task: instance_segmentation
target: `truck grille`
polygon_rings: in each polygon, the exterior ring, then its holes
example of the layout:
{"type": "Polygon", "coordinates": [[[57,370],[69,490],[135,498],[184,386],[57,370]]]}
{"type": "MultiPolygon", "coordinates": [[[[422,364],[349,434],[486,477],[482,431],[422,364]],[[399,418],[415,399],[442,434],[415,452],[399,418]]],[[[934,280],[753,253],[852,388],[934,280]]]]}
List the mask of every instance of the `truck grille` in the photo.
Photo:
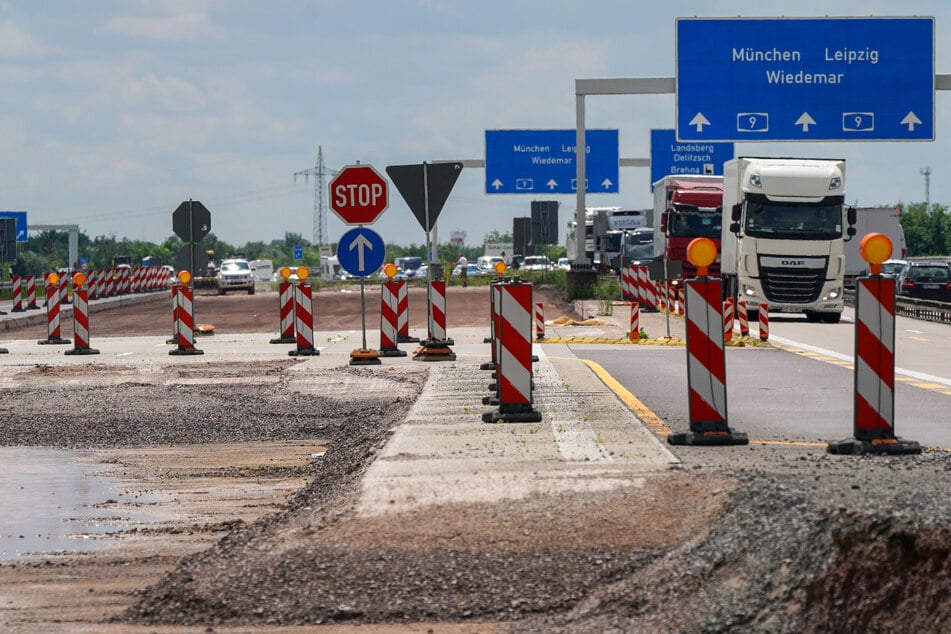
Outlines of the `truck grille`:
{"type": "Polygon", "coordinates": [[[779,303],[809,303],[818,300],[825,279],[825,269],[760,268],[761,281],[767,300],[779,303]]]}

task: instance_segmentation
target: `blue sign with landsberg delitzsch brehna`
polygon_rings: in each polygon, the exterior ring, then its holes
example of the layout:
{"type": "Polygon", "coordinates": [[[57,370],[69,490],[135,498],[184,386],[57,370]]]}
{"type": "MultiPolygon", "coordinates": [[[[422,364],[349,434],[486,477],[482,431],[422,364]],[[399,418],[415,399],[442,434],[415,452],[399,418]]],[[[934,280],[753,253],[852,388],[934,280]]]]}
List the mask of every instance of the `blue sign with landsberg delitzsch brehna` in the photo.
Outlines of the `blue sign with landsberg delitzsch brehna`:
{"type": "Polygon", "coordinates": [[[929,17],[869,18],[678,18],[676,22],[676,127],[678,140],[685,141],[923,141],[934,140],[934,19],[929,17]]]}
{"type": "Polygon", "coordinates": [[[723,175],[723,163],[734,158],[735,152],[734,143],[692,142],[679,142],[673,129],[651,129],[650,184],[651,192],[654,183],[669,175],[723,175]]]}
{"type": "MultiPolygon", "coordinates": [[[[485,160],[486,194],[572,194],[576,192],[577,169],[575,152],[576,130],[486,130],[485,135],[485,160]]],[[[618,193],[619,154],[618,143],[618,130],[585,130],[586,153],[585,158],[587,193],[618,193]]]]}

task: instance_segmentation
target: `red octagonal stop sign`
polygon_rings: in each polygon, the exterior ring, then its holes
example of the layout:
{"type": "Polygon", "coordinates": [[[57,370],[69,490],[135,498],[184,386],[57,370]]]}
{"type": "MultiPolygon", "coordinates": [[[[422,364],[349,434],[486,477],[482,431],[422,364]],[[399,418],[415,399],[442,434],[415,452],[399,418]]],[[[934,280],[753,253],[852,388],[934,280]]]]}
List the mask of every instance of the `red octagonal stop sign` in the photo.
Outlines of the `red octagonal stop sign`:
{"type": "Polygon", "coordinates": [[[351,165],[343,168],[330,183],[330,207],[347,225],[362,225],[374,223],[388,206],[388,182],[371,165],[351,165]]]}

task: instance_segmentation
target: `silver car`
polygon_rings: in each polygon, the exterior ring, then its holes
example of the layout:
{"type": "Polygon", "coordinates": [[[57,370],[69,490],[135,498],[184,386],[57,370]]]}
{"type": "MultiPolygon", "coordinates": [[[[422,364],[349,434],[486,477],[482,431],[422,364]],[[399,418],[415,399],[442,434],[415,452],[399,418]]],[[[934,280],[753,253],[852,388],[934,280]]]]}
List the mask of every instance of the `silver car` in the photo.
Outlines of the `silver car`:
{"type": "Polygon", "coordinates": [[[216,276],[216,287],[219,295],[223,295],[230,290],[240,290],[245,291],[252,296],[255,292],[254,280],[249,262],[244,259],[225,259],[221,263],[216,276]]]}

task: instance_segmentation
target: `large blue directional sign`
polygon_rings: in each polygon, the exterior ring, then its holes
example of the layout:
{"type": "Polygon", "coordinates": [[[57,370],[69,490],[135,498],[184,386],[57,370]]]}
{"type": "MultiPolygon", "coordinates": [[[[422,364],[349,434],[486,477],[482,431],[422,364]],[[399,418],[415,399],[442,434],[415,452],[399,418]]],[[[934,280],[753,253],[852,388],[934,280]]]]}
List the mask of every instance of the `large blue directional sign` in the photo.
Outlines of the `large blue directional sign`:
{"type": "Polygon", "coordinates": [[[734,143],[693,142],[677,142],[674,129],[651,129],[650,186],[653,191],[653,184],[668,175],[723,175],[723,163],[734,158],[734,143]]]}
{"type": "Polygon", "coordinates": [[[16,242],[27,242],[28,225],[27,222],[27,211],[0,211],[0,218],[11,218],[15,219],[16,242]]]}
{"type": "Polygon", "coordinates": [[[350,274],[360,277],[367,277],[379,270],[385,258],[385,246],[382,238],[373,230],[363,227],[357,227],[346,232],[341,238],[338,245],[337,255],[340,265],[350,274]]]}
{"type": "MultiPolygon", "coordinates": [[[[576,130],[487,130],[485,134],[486,149],[485,156],[486,194],[574,194],[577,190],[575,152],[576,130]]],[[[619,152],[617,130],[586,130],[586,191],[590,193],[618,193],[619,152]]]]}
{"type": "Polygon", "coordinates": [[[676,24],[676,122],[677,138],[682,141],[934,141],[934,18],[908,18],[820,18],[730,19],[678,18],[676,24]]]}

